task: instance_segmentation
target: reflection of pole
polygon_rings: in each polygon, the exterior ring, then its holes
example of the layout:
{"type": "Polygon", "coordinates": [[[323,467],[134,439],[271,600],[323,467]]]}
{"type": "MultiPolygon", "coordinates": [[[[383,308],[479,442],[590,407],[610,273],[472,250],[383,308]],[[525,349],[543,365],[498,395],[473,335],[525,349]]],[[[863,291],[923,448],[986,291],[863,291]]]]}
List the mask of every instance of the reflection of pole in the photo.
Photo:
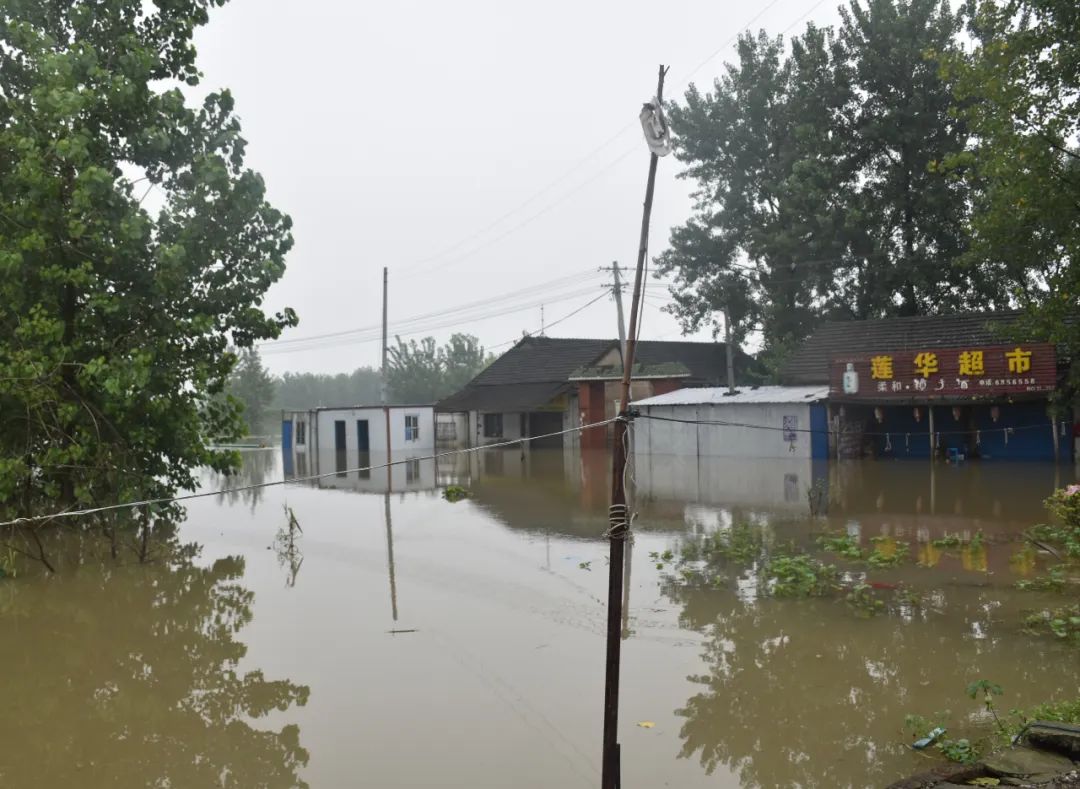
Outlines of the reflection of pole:
{"type": "MultiPolygon", "coordinates": [[[[613,471],[611,504],[609,512],[609,573],[603,735],[603,750],[601,784],[602,789],[619,789],[621,782],[621,763],[618,740],[618,721],[622,620],[622,604],[625,548],[629,535],[630,514],[627,505],[624,484],[624,475],[627,458],[625,439],[628,428],[625,418],[614,424],[613,471]]],[[[634,359],[645,259],[647,255],[649,227],[658,160],[658,156],[651,152],[643,211],[627,341],[627,350],[623,365],[620,403],[624,417],[630,406],[631,375],[634,359]]],[[[657,105],[662,106],[665,69],[661,64],[659,70],[657,92],[657,105]]]]}
{"type": "Polygon", "coordinates": [[[395,565],[394,561],[390,496],[389,490],[384,494],[385,510],[385,519],[387,534],[388,570],[392,609],[392,616],[395,623],[398,619],[398,611],[396,593],[395,565]]]}

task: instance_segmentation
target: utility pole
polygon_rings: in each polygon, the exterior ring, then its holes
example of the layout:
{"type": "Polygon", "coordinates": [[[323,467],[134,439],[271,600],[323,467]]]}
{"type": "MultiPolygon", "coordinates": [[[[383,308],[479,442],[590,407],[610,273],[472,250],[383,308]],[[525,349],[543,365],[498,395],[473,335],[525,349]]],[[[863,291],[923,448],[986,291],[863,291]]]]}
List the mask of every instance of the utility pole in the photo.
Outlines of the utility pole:
{"type": "MultiPolygon", "coordinates": [[[[658,159],[655,149],[651,149],[632,298],[629,329],[623,363],[621,393],[622,419],[614,423],[612,502],[609,512],[609,573],[603,737],[602,789],[618,789],[621,785],[621,762],[618,738],[618,720],[625,548],[625,542],[629,537],[630,514],[627,505],[624,477],[627,463],[626,447],[628,428],[625,417],[630,407],[631,377],[640,311],[641,293],[658,159]]],[[[656,96],[658,113],[662,105],[664,80],[667,70],[662,64],[659,68],[656,96]]]]}
{"type": "Polygon", "coordinates": [[[381,405],[386,406],[388,397],[387,393],[388,389],[387,379],[388,371],[387,367],[388,353],[387,319],[388,317],[388,269],[384,266],[383,271],[382,328],[382,355],[380,389],[381,405]]]}
{"type": "Polygon", "coordinates": [[[602,267],[600,271],[611,271],[613,276],[613,282],[612,291],[616,303],[618,320],[618,334],[620,342],[620,347],[621,359],[625,363],[627,349],[626,348],[626,335],[622,295],[622,283],[620,277],[620,268],[617,261],[614,261],[610,267],[602,267]]]}
{"type": "Polygon", "coordinates": [[[545,315],[544,306],[542,303],[540,306],[540,321],[541,325],[539,334],[544,337],[545,331],[545,315]]]}
{"type": "Polygon", "coordinates": [[[728,311],[726,307],[723,312],[725,328],[725,343],[728,392],[731,396],[735,394],[735,383],[733,357],[732,336],[731,323],[728,311]]]}

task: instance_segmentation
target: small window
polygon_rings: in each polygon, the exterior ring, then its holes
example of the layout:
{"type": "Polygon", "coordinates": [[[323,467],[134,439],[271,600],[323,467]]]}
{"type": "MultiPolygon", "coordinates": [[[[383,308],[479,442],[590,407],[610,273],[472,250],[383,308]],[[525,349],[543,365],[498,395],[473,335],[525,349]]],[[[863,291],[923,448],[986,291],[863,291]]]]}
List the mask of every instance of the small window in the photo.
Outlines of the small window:
{"type": "Polygon", "coordinates": [[[503,435],[503,415],[500,413],[488,413],[483,415],[483,431],[484,437],[493,438],[501,438],[503,435]]]}
{"type": "Polygon", "coordinates": [[[405,415],[405,441],[410,442],[419,440],[419,415],[405,415]]]}
{"type": "Polygon", "coordinates": [[[296,445],[304,445],[306,442],[306,422],[300,421],[296,423],[296,445]]]}
{"type": "Polygon", "coordinates": [[[406,483],[412,483],[418,481],[420,478],[420,459],[410,459],[405,463],[406,475],[406,483]]]}

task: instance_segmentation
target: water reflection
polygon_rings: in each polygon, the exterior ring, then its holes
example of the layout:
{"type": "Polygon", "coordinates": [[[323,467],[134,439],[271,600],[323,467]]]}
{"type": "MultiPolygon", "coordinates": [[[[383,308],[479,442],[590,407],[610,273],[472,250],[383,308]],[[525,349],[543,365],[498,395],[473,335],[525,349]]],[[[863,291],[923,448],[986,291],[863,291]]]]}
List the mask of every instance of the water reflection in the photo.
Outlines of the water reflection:
{"type": "Polygon", "coordinates": [[[165,786],[292,787],[305,784],[298,775],[309,759],[295,724],[274,731],[263,717],[307,702],[309,689],[286,680],[269,680],[258,670],[239,670],[247,648],[237,636],[252,618],[253,593],[240,584],[246,562],[238,557],[221,558],[206,568],[195,563],[194,550],[173,545],[171,555],[155,563],[119,565],[85,556],[82,566],[49,578],[25,574],[3,590],[4,639],[0,640],[0,665],[5,666],[4,714],[0,719],[0,778],[5,786],[165,786]]]}
{"type": "Polygon", "coordinates": [[[278,479],[278,461],[281,453],[276,449],[239,450],[243,464],[232,474],[222,474],[207,470],[204,485],[206,489],[228,491],[216,498],[218,505],[232,507],[243,503],[253,512],[264,497],[265,488],[256,488],[240,489],[253,485],[258,485],[278,479]]]}
{"type": "Polygon", "coordinates": [[[962,691],[967,683],[982,677],[999,679],[1008,689],[1010,704],[1030,705],[1077,686],[1080,676],[1075,656],[1059,645],[1020,637],[1018,612],[1002,610],[1002,602],[995,593],[967,586],[939,590],[912,616],[856,619],[842,602],[819,600],[765,600],[747,603],[728,592],[668,589],[682,607],[681,622],[709,635],[701,656],[706,670],[686,678],[698,688],[676,713],[683,718],[681,758],[697,758],[709,775],[723,766],[738,774],[743,786],[857,787],[886,785],[908,771],[925,769],[908,748],[901,726],[907,713],[929,714],[952,706],[960,720],[970,707],[962,691]]]}
{"type": "Polygon", "coordinates": [[[435,459],[414,457],[390,456],[393,465],[387,466],[388,458],[387,453],[329,451],[315,452],[296,452],[291,474],[287,467],[285,478],[316,488],[368,494],[434,492],[437,487],[437,468],[435,459]]]}

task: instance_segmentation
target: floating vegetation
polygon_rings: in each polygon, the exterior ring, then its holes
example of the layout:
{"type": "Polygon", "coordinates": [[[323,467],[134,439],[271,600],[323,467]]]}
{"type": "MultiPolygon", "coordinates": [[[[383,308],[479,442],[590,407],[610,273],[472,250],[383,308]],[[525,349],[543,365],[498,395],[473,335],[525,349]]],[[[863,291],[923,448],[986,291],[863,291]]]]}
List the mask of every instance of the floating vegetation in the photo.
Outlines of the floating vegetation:
{"type": "Polygon", "coordinates": [[[840,534],[827,534],[817,540],[817,544],[825,551],[839,555],[852,560],[859,560],[863,559],[863,552],[859,545],[857,540],[849,535],[842,533],[840,534]]]}
{"type": "Polygon", "coordinates": [[[663,570],[666,564],[673,562],[675,558],[674,552],[669,549],[662,552],[650,552],[649,555],[650,560],[654,562],[657,570],[663,570]]]}
{"type": "Polygon", "coordinates": [[[1067,568],[1061,564],[1050,568],[1047,573],[1032,579],[1024,579],[1017,582],[1017,588],[1026,591],[1051,591],[1060,592],[1064,590],[1068,582],[1067,568]]]}
{"type": "Polygon", "coordinates": [[[1080,604],[1073,605],[1033,612],[1025,620],[1025,626],[1028,632],[1041,635],[1051,634],[1074,645],[1080,646],[1080,604]]]}
{"type": "Polygon", "coordinates": [[[455,485],[448,485],[443,491],[443,498],[452,504],[471,497],[471,491],[461,486],[455,485]]]}
{"type": "Polygon", "coordinates": [[[860,583],[853,587],[846,597],[846,602],[862,616],[871,616],[884,612],[886,607],[885,602],[877,597],[875,590],[870,584],[860,583]]]}
{"type": "Polygon", "coordinates": [[[772,558],[766,566],[764,574],[768,588],[773,595],[780,597],[799,597],[822,596],[836,591],[839,587],[839,572],[835,566],[825,564],[805,554],[791,556],[779,555],[772,558]]]}
{"type": "Polygon", "coordinates": [[[909,545],[905,542],[898,541],[891,537],[880,536],[871,538],[871,542],[874,546],[867,559],[870,565],[877,568],[892,567],[902,564],[908,559],[909,545]]]}

